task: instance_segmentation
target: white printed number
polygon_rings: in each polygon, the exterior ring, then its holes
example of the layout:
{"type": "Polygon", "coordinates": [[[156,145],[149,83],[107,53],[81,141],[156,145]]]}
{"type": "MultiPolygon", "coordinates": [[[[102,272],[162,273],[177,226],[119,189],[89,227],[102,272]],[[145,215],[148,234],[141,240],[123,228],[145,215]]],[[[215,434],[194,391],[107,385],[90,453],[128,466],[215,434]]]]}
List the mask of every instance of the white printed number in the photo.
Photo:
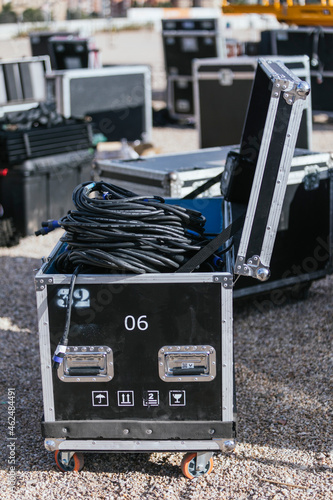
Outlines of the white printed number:
{"type": "Polygon", "coordinates": [[[129,315],[125,317],[124,323],[126,330],[131,331],[132,331],[136,328],[137,328],[142,331],[144,331],[148,329],[147,315],[143,315],[141,316],[136,320],[135,316],[129,315]]]}
{"type": "MultiPolygon", "coordinates": [[[[79,288],[74,290],[73,297],[73,304],[75,308],[85,308],[90,307],[90,295],[89,291],[83,288],[79,288]]],[[[57,304],[59,307],[66,308],[68,307],[69,289],[59,289],[57,293],[57,304]]]]}

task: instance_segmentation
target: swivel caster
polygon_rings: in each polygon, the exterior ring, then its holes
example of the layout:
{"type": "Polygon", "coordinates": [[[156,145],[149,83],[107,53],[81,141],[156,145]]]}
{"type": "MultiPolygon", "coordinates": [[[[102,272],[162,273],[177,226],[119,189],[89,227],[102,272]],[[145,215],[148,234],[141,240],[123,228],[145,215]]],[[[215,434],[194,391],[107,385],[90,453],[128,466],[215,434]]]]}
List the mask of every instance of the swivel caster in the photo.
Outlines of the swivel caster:
{"type": "Polygon", "coordinates": [[[189,453],[185,454],[182,460],[181,465],[181,469],[184,476],[190,479],[201,476],[206,474],[210,474],[213,468],[213,458],[211,453],[203,452],[205,453],[189,453]]]}
{"type": "Polygon", "coordinates": [[[55,453],[55,461],[58,468],[63,472],[81,471],[84,465],[84,455],[81,453],[64,452],[57,450],[55,453]]]}

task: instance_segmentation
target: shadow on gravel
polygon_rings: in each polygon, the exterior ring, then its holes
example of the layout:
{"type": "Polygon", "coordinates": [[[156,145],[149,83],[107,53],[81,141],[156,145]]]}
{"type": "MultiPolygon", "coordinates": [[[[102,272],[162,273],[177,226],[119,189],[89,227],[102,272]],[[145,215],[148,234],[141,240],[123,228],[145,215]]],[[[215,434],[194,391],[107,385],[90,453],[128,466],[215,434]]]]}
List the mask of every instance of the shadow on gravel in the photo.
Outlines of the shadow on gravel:
{"type": "Polygon", "coordinates": [[[147,453],[120,453],[95,454],[85,453],[85,470],[93,473],[98,472],[120,474],[129,472],[133,473],[140,472],[154,476],[177,477],[181,475],[180,465],[175,465],[170,462],[170,457],[175,454],[163,454],[159,455],[147,453]],[[152,456],[154,460],[158,457],[156,462],[152,461],[152,456]]]}
{"type": "Polygon", "coordinates": [[[313,284],[309,291],[308,298],[304,300],[294,300],[290,298],[280,307],[273,304],[263,310],[258,305],[258,299],[234,303],[234,336],[235,368],[238,415],[238,440],[257,445],[329,453],[333,446],[331,423],[332,391],[330,385],[330,375],[332,367],[331,348],[331,333],[333,329],[333,307],[332,278],[328,277],[313,284]]]}
{"type": "Polygon", "coordinates": [[[324,467],[320,465],[316,466],[306,466],[299,463],[295,463],[290,461],[264,458],[252,457],[244,457],[237,455],[237,461],[245,462],[247,463],[252,462],[252,463],[265,465],[271,467],[279,467],[283,468],[286,467],[290,470],[300,471],[304,472],[305,471],[309,473],[314,473],[314,474],[325,471],[329,472],[333,471],[327,467],[324,467]]]}

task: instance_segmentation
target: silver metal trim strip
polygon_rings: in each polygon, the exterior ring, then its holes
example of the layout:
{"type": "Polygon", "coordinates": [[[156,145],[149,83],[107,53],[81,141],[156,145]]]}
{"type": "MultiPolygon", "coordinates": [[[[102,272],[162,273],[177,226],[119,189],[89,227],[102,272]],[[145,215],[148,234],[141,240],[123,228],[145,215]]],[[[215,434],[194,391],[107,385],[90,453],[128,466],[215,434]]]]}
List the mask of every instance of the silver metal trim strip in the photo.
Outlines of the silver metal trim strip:
{"type": "Polygon", "coordinates": [[[41,370],[42,386],[44,409],[44,418],[45,422],[55,422],[54,392],[53,391],[52,368],[51,361],[50,339],[49,328],[49,320],[47,302],[47,286],[45,289],[36,293],[37,308],[39,319],[39,336],[40,356],[41,370]]]}
{"type": "Polygon", "coordinates": [[[145,108],[145,129],[143,133],[145,142],[152,142],[152,129],[153,125],[152,120],[152,85],[151,78],[152,80],[151,70],[149,69],[144,72],[145,96],[145,100],[144,104],[145,108]]]}
{"type": "MultiPolygon", "coordinates": [[[[221,71],[223,71],[223,69],[230,70],[232,74],[232,79],[235,80],[253,80],[255,75],[255,69],[254,67],[253,72],[245,71],[234,72],[232,66],[228,68],[221,68],[221,71]]],[[[199,73],[198,75],[198,79],[201,80],[219,80],[221,76],[221,72],[213,72],[209,73],[205,73],[199,73]]]]}
{"type": "Polygon", "coordinates": [[[304,105],[304,99],[298,99],[294,102],[289,122],[284,146],[280,161],[279,170],[273,196],[265,233],[260,254],[260,260],[263,265],[269,267],[275,239],[287,185],[287,182],[293,156],[304,105]]]}
{"type": "MultiPolygon", "coordinates": [[[[230,278],[230,273],[222,273],[195,273],[180,273],[175,275],[174,273],[162,273],[138,275],[131,275],[127,274],[123,275],[98,275],[98,281],[96,281],[96,275],[80,275],[77,277],[76,284],[116,284],[157,283],[211,283],[215,281],[214,277],[219,276],[222,282],[224,277],[230,278]]],[[[39,277],[53,277],[53,284],[70,284],[71,275],[57,274],[39,274],[39,277]]]]}
{"type": "Polygon", "coordinates": [[[59,450],[63,450],[74,451],[78,450],[83,451],[127,451],[155,451],[159,452],[164,451],[182,451],[186,452],[190,451],[211,450],[219,451],[220,449],[218,441],[212,440],[159,440],[161,441],[147,440],[145,441],[139,440],[70,440],[64,440],[59,445],[59,450]]]}
{"type": "Polygon", "coordinates": [[[221,353],[222,387],[222,422],[233,421],[233,319],[232,302],[233,292],[233,288],[225,289],[222,284],[221,291],[221,305],[222,325],[221,332],[222,336],[221,341],[221,353]]]}
{"type": "Polygon", "coordinates": [[[330,169],[329,173],[330,179],[330,197],[329,204],[330,208],[329,211],[330,215],[329,226],[329,253],[330,257],[329,260],[329,271],[332,272],[333,270],[333,169],[330,169]]]}
{"type": "Polygon", "coordinates": [[[181,38],[192,37],[208,37],[219,38],[220,36],[219,32],[215,29],[210,31],[211,30],[197,30],[193,29],[195,30],[163,30],[162,32],[162,36],[166,38],[171,37],[177,37],[181,38]]]}

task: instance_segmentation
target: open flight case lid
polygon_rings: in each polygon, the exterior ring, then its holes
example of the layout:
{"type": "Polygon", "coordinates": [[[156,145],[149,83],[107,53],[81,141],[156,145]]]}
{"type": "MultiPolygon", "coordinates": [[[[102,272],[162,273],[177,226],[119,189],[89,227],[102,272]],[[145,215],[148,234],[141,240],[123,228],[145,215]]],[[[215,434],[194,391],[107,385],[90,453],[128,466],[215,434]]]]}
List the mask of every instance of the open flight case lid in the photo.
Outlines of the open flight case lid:
{"type": "Polygon", "coordinates": [[[310,86],[295,75],[280,61],[270,61],[269,59],[259,58],[241,140],[239,153],[231,153],[227,160],[221,183],[222,192],[227,201],[242,203],[247,207],[244,225],[236,255],[234,269],[235,274],[255,277],[263,281],[269,277],[269,267],[290,169],[305,101],[310,91],[310,86]]]}

